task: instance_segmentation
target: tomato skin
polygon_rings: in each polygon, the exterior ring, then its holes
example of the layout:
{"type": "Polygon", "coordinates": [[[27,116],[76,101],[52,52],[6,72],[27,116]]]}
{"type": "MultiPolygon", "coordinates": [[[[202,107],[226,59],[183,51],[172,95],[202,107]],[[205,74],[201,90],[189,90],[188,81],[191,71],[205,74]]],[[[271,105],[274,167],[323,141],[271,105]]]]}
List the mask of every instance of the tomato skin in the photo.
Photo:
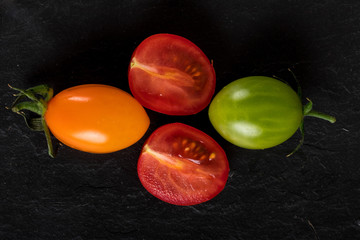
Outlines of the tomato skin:
{"type": "Polygon", "coordinates": [[[190,126],[180,123],[171,123],[160,127],[152,133],[145,143],[138,162],[138,176],[144,188],[154,196],[165,202],[176,205],[195,205],[210,200],[221,192],[224,188],[228,177],[229,169],[228,161],[224,150],[209,136],[203,132],[190,126]]]}
{"type": "Polygon", "coordinates": [[[280,81],[273,78],[261,76],[252,76],[236,80],[224,87],[214,98],[209,107],[209,117],[212,124],[220,135],[230,142],[241,147],[251,149],[263,149],[273,147],[289,139],[298,129],[303,118],[302,104],[300,99],[290,86],[280,81]]]}
{"type": "Polygon", "coordinates": [[[150,120],[145,110],[131,95],[120,89],[110,86],[98,84],[87,84],[69,88],[59,93],[48,102],[47,109],[44,118],[50,130],[57,139],[66,145],[79,150],[92,153],[107,153],[117,151],[128,147],[138,141],[145,133],[149,126],[150,120]]]}
{"type": "Polygon", "coordinates": [[[130,89],[134,97],[145,107],[154,111],[170,115],[191,115],[199,112],[208,106],[214,93],[216,80],[214,68],[204,53],[192,42],[180,36],[169,34],[155,34],[145,39],[135,50],[132,56],[128,74],[130,89]]]}

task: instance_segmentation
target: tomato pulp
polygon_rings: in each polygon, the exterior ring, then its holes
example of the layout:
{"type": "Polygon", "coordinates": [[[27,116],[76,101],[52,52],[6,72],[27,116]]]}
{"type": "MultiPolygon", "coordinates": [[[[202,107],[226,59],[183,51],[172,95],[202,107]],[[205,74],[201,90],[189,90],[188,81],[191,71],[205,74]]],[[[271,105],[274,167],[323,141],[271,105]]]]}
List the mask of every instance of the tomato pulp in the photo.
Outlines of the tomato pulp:
{"type": "Polygon", "coordinates": [[[251,76],[234,81],[223,88],[214,98],[209,107],[209,118],[214,127],[225,139],[234,144],[241,147],[251,149],[263,149],[275,146],[285,141],[293,135],[299,127],[302,121],[303,117],[302,103],[298,95],[291,87],[284,83],[273,78],[260,76],[251,76]]]}
{"type": "Polygon", "coordinates": [[[225,186],[228,177],[229,169],[228,161],[224,150],[209,136],[203,132],[190,126],[179,123],[171,123],[163,126],[154,131],[146,141],[138,162],[138,174],[141,182],[145,188],[154,196],[166,202],[177,205],[195,205],[210,200],[221,192],[225,186]]]}
{"type": "Polygon", "coordinates": [[[135,98],[145,107],[158,112],[171,115],[190,115],[201,111],[209,104],[214,93],[216,80],[214,68],[204,53],[192,42],[182,37],[171,34],[156,34],[145,39],[135,50],[132,56],[128,74],[130,89],[135,98]]]}
{"type": "Polygon", "coordinates": [[[94,153],[107,153],[116,151],[128,147],[138,141],[144,135],[148,128],[150,121],[146,112],[136,99],[124,91],[114,87],[98,84],[87,84],[73,87],[65,90],[56,95],[48,102],[46,111],[44,117],[47,125],[55,137],[63,143],[71,147],[82,151],[94,153]]]}

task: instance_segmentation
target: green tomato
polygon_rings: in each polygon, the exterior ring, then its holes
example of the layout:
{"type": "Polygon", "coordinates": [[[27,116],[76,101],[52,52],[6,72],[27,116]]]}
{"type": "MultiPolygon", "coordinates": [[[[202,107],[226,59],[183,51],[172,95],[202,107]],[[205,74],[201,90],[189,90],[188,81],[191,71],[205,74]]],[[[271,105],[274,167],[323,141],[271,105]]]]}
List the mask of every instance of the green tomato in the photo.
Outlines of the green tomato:
{"type": "Polygon", "coordinates": [[[263,149],[273,147],[282,143],[291,137],[297,130],[302,122],[304,116],[302,104],[300,99],[296,92],[288,85],[276,79],[262,76],[252,76],[236,80],[224,87],[214,98],[209,107],[209,117],[212,124],[216,130],[223,138],[237,146],[249,149],[263,149]]]}

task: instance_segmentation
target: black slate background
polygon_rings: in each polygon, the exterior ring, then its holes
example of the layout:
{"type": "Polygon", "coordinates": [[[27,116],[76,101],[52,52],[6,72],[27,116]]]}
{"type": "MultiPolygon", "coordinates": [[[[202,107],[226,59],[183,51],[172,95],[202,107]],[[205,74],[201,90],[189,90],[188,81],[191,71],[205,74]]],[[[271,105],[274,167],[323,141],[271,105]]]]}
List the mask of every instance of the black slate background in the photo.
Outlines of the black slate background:
{"type": "Polygon", "coordinates": [[[360,162],[359,158],[360,108],[360,1],[324,1],[270,0],[197,1],[135,0],[130,1],[88,0],[31,1],[1,0],[0,5],[0,92],[1,102],[0,157],[0,240],[42,239],[96,240],[105,239],[267,239],[305,240],[360,239],[360,162]],[[104,83],[129,91],[127,80],[127,69],[132,51],[146,37],[161,31],[185,36],[199,46],[213,62],[217,75],[217,91],[231,81],[250,75],[278,76],[296,85],[287,69],[291,66],[301,83],[304,95],[312,100],[316,109],[336,116],[338,121],[334,124],[315,119],[305,119],[306,137],[304,147],[290,159],[285,157],[296,145],[299,138],[298,133],[286,142],[274,148],[260,151],[242,149],[228,143],[215,132],[207,118],[207,109],[193,116],[179,117],[167,116],[150,111],[151,125],[145,136],[130,148],[110,154],[97,155],[80,152],[64,146],[59,146],[57,158],[52,159],[47,156],[46,143],[42,134],[29,131],[24,125],[23,119],[4,108],[12,103],[13,98],[6,84],[24,88],[47,82],[58,92],[68,87],[85,83],[104,83]],[[144,140],[158,127],[169,122],[183,122],[203,130],[219,142],[227,153],[231,169],[227,185],[222,193],[210,201],[196,206],[182,207],[167,204],[153,197],[141,186],[136,173],[137,158],[144,140]]]}

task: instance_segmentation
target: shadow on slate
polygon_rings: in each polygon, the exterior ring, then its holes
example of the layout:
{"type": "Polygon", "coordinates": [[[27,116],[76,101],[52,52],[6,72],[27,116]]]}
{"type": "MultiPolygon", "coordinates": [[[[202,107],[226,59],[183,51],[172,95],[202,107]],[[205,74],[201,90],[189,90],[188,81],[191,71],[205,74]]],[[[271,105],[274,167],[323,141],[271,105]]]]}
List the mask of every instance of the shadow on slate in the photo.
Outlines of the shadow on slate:
{"type": "MultiPolygon", "coordinates": [[[[91,18],[87,15],[78,15],[78,19],[64,19],[61,25],[58,20],[45,22],[43,26],[48,33],[47,40],[55,43],[51,54],[55,56],[52,60],[38,66],[32,73],[28,80],[30,85],[46,83],[54,88],[58,92],[69,87],[81,84],[94,83],[108,84],[130,92],[128,85],[127,72],[132,53],[141,41],[153,34],[160,33],[170,33],[180,35],[192,41],[200,47],[206,46],[207,42],[201,42],[202,33],[200,27],[212,26],[211,19],[199,10],[199,6],[188,1],[177,2],[165,1],[157,1],[151,4],[142,2],[136,7],[136,0],[133,4],[125,5],[126,9],[110,8],[102,8],[91,18]],[[80,22],[73,27],[71,20],[80,22]]],[[[208,31],[214,31],[213,27],[208,31]]]]}
{"type": "Polygon", "coordinates": [[[279,16],[275,14],[264,16],[242,31],[245,36],[233,35],[239,40],[235,46],[232,39],[223,39],[225,45],[221,51],[228,56],[226,64],[222,63],[224,75],[218,77],[218,86],[217,91],[219,91],[222,87],[235,80],[243,77],[257,75],[270,76],[274,75],[286,81],[296,90],[296,83],[292,76],[287,69],[292,68],[295,74],[299,76],[299,80],[303,81],[302,76],[307,76],[305,65],[311,60],[314,49],[309,48],[309,40],[307,32],[308,26],[303,24],[308,22],[301,18],[304,18],[293,12],[289,12],[288,14],[279,16]]]}

